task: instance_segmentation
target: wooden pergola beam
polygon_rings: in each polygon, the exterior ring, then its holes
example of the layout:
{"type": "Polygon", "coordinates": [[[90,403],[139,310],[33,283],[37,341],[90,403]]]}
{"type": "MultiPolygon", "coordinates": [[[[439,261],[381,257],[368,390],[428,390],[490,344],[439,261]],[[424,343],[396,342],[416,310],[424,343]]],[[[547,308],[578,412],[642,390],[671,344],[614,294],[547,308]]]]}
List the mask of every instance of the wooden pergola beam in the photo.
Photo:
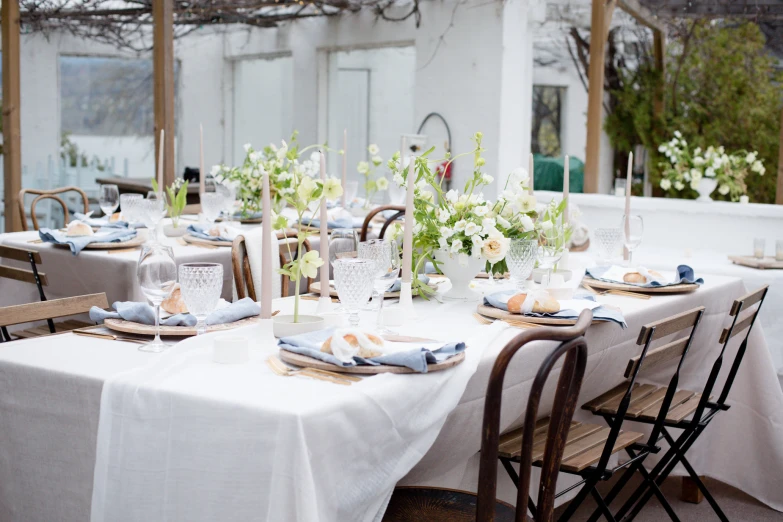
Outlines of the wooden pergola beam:
{"type": "Polygon", "coordinates": [[[22,231],[21,217],[17,210],[17,198],[22,187],[21,178],[21,142],[20,107],[21,101],[20,78],[20,16],[18,0],[2,0],[0,15],[2,19],[2,95],[4,188],[4,204],[5,232],[22,231]]]}
{"type": "Polygon", "coordinates": [[[155,123],[155,142],[156,160],[160,153],[160,131],[164,130],[164,158],[163,177],[165,185],[170,185],[175,180],[175,130],[174,67],[174,0],[153,0],[152,4],[154,21],[153,38],[154,105],[155,123]]]}
{"type": "Polygon", "coordinates": [[[620,8],[631,16],[642,25],[665,34],[665,27],[661,20],[646,7],[637,0],[618,0],[619,6],[620,8]]]}

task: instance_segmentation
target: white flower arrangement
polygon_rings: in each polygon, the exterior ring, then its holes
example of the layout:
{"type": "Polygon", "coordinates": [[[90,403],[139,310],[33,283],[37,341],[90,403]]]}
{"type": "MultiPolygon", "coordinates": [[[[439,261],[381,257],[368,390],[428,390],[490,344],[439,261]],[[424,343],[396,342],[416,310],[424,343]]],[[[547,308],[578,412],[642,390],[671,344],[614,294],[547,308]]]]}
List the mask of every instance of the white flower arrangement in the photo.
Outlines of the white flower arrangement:
{"type": "Polygon", "coordinates": [[[658,151],[666,157],[668,161],[659,163],[663,171],[659,185],[662,190],[668,193],[678,193],[687,189],[697,191],[703,178],[715,179],[718,184],[717,190],[720,195],[728,197],[731,201],[738,201],[747,193],[746,177],[751,173],[763,176],[766,170],[757,152],[739,151],[729,154],[722,145],[718,147],[711,146],[704,150],[699,147],[691,150],[687,142],[679,131],[675,131],[674,136],[670,141],[660,145],[658,151]]]}
{"type": "Polygon", "coordinates": [[[383,158],[379,156],[380,150],[377,144],[370,144],[367,149],[371,157],[369,161],[360,161],[357,165],[357,171],[364,176],[365,180],[364,186],[365,190],[365,208],[369,208],[371,200],[377,192],[387,190],[389,186],[389,182],[386,177],[377,175],[376,171],[384,162],[383,158]]]}

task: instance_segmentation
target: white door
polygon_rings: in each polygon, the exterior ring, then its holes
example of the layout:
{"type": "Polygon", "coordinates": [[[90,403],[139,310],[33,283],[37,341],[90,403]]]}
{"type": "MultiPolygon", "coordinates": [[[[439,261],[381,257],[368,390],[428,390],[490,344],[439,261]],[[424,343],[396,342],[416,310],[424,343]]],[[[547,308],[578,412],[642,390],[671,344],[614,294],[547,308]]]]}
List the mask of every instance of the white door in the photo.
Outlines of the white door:
{"type": "MultiPolygon", "coordinates": [[[[329,106],[329,126],[328,143],[330,148],[341,150],[344,146],[344,131],[347,131],[348,141],[347,145],[348,155],[347,179],[352,180],[360,177],[355,167],[358,162],[367,159],[366,147],[370,139],[369,116],[370,69],[342,69],[338,68],[332,76],[333,80],[329,106]]],[[[331,153],[328,158],[329,174],[339,177],[342,172],[342,158],[339,154],[331,153]]]]}

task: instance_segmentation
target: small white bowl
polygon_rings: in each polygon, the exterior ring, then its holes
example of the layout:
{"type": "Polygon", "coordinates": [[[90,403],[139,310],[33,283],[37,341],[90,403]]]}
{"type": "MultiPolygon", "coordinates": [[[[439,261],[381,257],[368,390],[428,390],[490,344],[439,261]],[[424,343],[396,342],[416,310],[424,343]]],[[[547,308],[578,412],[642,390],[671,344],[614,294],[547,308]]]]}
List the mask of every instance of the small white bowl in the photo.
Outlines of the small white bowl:
{"type": "Polygon", "coordinates": [[[306,333],[323,329],[326,327],[325,320],[322,316],[300,314],[298,318],[298,322],[294,322],[294,315],[278,315],[273,317],[273,332],[275,337],[280,338],[306,333]]]}

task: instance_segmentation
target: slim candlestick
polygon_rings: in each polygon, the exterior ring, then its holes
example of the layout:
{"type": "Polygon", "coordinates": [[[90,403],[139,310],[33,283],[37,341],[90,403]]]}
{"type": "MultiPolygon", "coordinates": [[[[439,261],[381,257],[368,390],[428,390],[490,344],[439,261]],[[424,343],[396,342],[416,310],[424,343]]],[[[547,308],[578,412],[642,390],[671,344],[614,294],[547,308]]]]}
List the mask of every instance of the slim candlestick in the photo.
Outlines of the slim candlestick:
{"type": "Polygon", "coordinates": [[[532,152],[529,155],[529,194],[532,195],[534,194],[534,156],[532,152]]]}
{"type": "Polygon", "coordinates": [[[200,124],[200,157],[199,180],[199,194],[203,194],[205,191],[205,183],[206,175],[204,159],[204,151],[203,130],[203,126],[204,125],[200,124]]]}
{"type": "MultiPolygon", "coordinates": [[[[633,152],[630,152],[629,155],[627,171],[626,196],[625,207],[625,237],[627,238],[630,234],[630,209],[632,189],[632,180],[633,158],[633,152]]],[[[630,252],[624,247],[624,260],[630,260],[630,252]]]]}
{"type": "Polygon", "coordinates": [[[261,319],[271,319],[272,305],[272,258],[274,246],[272,236],[271,199],[269,173],[265,170],[263,171],[262,190],[262,262],[261,266],[262,270],[261,279],[262,286],[261,291],[261,319]]]}
{"type": "Polygon", "coordinates": [[[412,239],[414,223],[414,193],[415,179],[414,168],[415,158],[411,157],[408,168],[407,183],[406,202],[404,226],[403,253],[402,278],[403,283],[412,283],[412,239]]]}
{"type": "Polygon", "coordinates": [[[563,199],[565,203],[563,214],[563,224],[566,225],[569,223],[569,202],[570,180],[569,157],[567,154],[564,158],[563,191],[563,199]]]}
{"type": "Polygon", "coordinates": [[[164,164],[164,129],[160,129],[159,153],[158,164],[157,181],[159,192],[164,190],[163,182],[164,178],[163,172],[164,164]]]}
{"type": "Polygon", "coordinates": [[[341,200],[341,204],[342,208],[347,208],[346,202],[347,186],[347,129],[344,129],[344,144],[343,148],[342,169],[342,182],[343,192],[341,200]]]}
{"type": "MultiPolygon", "coordinates": [[[[321,300],[330,299],[329,289],[330,291],[329,266],[329,256],[327,203],[326,197],[322,196],[320,207],[320,256],[324,263],[320,268],[320,290],[321,300]]],[[[325,156],[321,150],[320,155],[320,174],[322,182],[326,182],[325,156]]]]}

